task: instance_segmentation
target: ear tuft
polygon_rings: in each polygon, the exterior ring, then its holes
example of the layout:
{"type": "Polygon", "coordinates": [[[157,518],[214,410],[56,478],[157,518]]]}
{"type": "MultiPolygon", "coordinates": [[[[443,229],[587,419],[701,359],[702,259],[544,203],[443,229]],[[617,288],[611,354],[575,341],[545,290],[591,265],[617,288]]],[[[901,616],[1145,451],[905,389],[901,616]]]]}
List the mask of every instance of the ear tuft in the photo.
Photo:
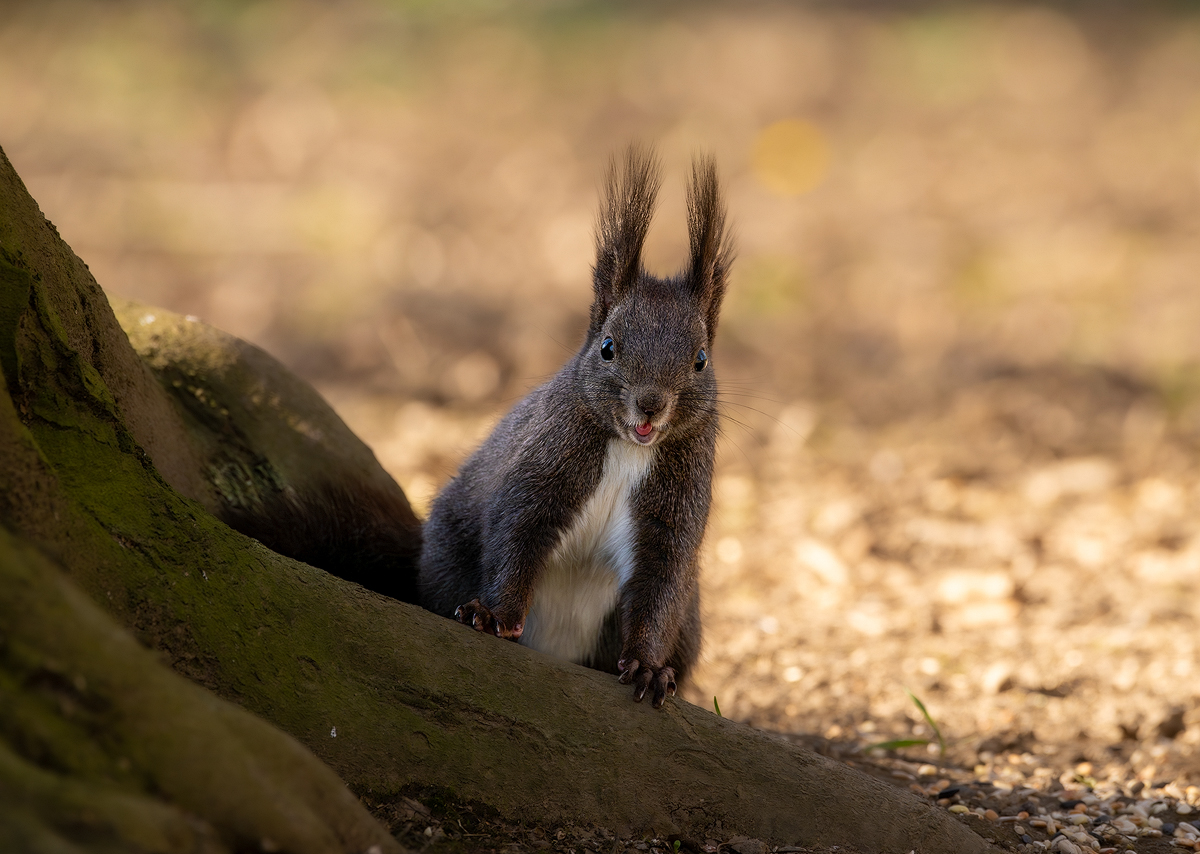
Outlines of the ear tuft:
{"type": "Polygon", "coordinates": [[[609,161],[596,229],[597,255],[593,278],[596,298],[592,310],[592,325],[598,328],[612,307],[631,287],[641,272],[641,255],[661,181],[659,160],[652,148],[631,144],[620,162],[614,155],[609,161]]]}
{"type": "Polygon", "coordinates": [[[715,160],[711,155],[702,155],[693,159],[692,178],[687,191],[687,203],[690,252],[688,279],[706,314],[707,330],[710,342],[714,336],[720,308],[727,285],[728,270],[734,255],[732,240],[726,228],[726,210],[717,175],[715,160]]]}

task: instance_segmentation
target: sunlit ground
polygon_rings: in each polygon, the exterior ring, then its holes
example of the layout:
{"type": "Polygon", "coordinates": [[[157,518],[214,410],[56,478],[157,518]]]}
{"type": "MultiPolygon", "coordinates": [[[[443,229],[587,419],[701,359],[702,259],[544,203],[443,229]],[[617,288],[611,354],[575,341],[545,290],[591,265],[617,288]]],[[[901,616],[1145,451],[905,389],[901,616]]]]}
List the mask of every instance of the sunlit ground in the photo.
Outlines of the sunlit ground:
{"type": "Polygon", "coordinates": [[[0,143],[46,213],[108,291],[198,316],[267,348],[318,385],[422,508],[495,418],[577,347],[587,312],[596,186],[607,157],[633,139],[656,142],[668,177],[646,264],[669,273],[684,257],[683,177],[693,151],[712,151],[720,164],[740,250],[713,362],[724,384],[727,420],[706,547],[707,656],[688,697],[762,726],[859,743],[930,733],[904,689],[919,695],[949,738],[955,762],[1048,783],[1077,775],[1186,786],[1200,781],[1200,662],[1197,658],[1200,563],[1200,287],[1200,20],[1177,11],[1088,11],[1077,17],[1037,6],[938,5],[937,10],[756,5],[468,4],[218,2],[7,5],[0,21],[0,143]]]}

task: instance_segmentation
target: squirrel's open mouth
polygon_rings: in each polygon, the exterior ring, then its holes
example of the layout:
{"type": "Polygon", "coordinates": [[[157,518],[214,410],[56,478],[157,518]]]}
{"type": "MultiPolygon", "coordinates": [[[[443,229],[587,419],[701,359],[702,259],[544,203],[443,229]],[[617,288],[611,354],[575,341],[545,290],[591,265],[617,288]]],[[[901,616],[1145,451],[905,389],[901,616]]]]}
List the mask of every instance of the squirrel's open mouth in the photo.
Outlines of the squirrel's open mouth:
{"type": "Polygon", "coordinates": [[[661,431],[655,428],[651,421],[646,421],[635,426],[632,438],[641,445],[650,445],[658,436],[661,431]]]}

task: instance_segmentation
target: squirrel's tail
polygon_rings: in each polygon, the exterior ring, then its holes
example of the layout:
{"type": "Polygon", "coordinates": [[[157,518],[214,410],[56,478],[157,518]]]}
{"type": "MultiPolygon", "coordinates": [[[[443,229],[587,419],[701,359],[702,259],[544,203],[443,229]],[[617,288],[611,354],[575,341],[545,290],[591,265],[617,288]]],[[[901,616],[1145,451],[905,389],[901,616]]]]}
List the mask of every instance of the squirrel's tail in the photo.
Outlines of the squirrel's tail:
{"type": "Polygon", "coordinates": [[[301,491],[291,488],[276,491],[254,503],[253,508],[226,508],[218,514],[230,527],[256,539],[274,551],[325,570],[381,594],[410,603],[418,603],[417,574],[422,541],[421,524],[401,491],[385,491],[362,484],[347,486],[326,484],[301,491]]]}

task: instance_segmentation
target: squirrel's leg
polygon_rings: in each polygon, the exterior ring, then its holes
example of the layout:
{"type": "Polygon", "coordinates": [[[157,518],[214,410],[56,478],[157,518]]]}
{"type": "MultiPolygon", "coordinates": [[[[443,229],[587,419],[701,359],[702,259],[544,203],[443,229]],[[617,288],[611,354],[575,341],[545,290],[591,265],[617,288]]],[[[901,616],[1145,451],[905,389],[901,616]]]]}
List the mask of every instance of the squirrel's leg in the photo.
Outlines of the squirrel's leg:
{"type": "Polygon", "coordinates": [[[492,508],[487,523],[482,559],[485,586],[478,597],[459,606],[455,614],[459,621],[502,638],[517,640],[522,636],[538,578],[567,521],[567,509],[560,504],[547,505],[529,501],[519,501],[492,508]]]}
{"type": "Polygon", "coordinates": [[[687,668],[692,659],[675,661],[682,645],[686,657],[690,646],[698,647],[698,640],[680,645],[679,638],[684,629],[699,631],[698,598],[694,565],[653,568],[642,565],[627,585],[622,597],[623,621],[622,653],[618,665],[621,683],[633,685],[634,699],[640,702],[649,690],[654,708],[661,708],[667,697],[676,694],[679,678],[675,664],[687,668]]]}

